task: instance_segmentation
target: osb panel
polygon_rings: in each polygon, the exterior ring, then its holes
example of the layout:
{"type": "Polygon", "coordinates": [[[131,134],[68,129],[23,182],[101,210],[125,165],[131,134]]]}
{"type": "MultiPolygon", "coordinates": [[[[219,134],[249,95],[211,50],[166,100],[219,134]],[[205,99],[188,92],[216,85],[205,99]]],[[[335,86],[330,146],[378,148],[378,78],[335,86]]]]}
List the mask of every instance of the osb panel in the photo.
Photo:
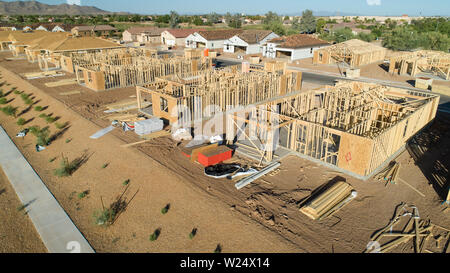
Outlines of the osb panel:
{"type": "Polygon", "coordinates": [[[90,72],[85,70],[84,69],[83,74],[85,81],[86,87],[93,89],[93,90],[98,91],[105,90],[105,79],[103,73],[104,72],[90,72]],[[89,78],[88,73],[91,73],[91,81],[89,81],[89,78]]]}
{"type": "Polygon", "coordinates": [[[368,170],[373,149],[373,142],[372,140],[349,134],[342,134],[341,139],[339,151],[338,162],[338,167],[363,176],[367,175],[366,171],[368,170]]]}
{"type": "Polygon", "coordinates": [[[178,116],[172,116],[172,112],[174,108],[175,110],[177,106],[177,99],[173,98],[169,96],[165,96],[160,94],[154,93],[152,93],[152,103],[153,115],[167,120],[172,124],[178,121],[178,116]],[[161,98],[165,98],[167,100],[168,104],[168,112],[162,111],[161,108],[161,98]]]}

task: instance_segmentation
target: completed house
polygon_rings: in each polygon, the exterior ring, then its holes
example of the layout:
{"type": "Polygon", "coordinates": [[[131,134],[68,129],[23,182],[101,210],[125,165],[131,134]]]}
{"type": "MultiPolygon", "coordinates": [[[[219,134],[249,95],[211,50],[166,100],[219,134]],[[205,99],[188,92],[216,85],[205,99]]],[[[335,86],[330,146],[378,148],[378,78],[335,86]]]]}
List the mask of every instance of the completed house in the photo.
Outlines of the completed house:
{"type": "Polygon", "coordinates": [[[199,31],[192,34],[187,37],[185,46],[189,48],[195,48],[218,49],[223,49],[226,41],[234,36],[243,32],[243,30],[232,29],[230,30],[217,30],[199,31]]]}
{"type": "Polygon", "coordinates": [[[71,31],[74,36],[87,37],[91,36],[96,37],[94,36],[101,37],[107,37],[111,36],[111,34],[117,31],[117,29],[111,26],[107,25],[97,25],[95,26],[80,26],[74,27],[71,31]]]}
{"type": "Polygon", "coordinates": [[[197,29],[170,29],[163,31],[161,34],[161,43],[163,44],[171,47],[176,46],[185,46],[186,42],[186,38],[190,35],[203,30],[197,29]]]}
{"type": "Polygon", "coordinates": [[[236,35],[225,41],[224,46],[224,52],[234,53],[251,54],[255,54],[262,53],[264,44],[273,39],[279,37],[278,35],[269,30],[246,30],[241,33],[236,35]]]}
{"type": "Polygon", "coordinates": [[[131,27],[123,32],[122,36],[122,40],[125,42],[138,42],[138,36],[139,36],[143,33],[155,30],[156,29],[158,29],[155,27],[131,27]]]}
{"type": "Polygon", "coordinates": [[[322,40],[306,34],[295,34],[297,35],[285,36],[281,37],[270,40],[264,48],[263,51],[263,56],[270,58],[287,58],[291,61],[308,58],[312,58],[314,55],[314,51],[320,48],[331,45],[327,42],[322,40]]]}

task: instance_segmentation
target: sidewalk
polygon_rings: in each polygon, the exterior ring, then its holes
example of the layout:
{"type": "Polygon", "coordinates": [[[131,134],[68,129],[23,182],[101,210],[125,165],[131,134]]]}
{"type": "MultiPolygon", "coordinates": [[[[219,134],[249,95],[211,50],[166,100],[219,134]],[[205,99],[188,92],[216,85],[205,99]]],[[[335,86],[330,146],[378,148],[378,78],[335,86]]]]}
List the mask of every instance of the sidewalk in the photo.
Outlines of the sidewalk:
{"type": "Polygon", "coordinates": [[[95,252],[51,193],[9,137],[3,128],[0,125],[0,165],[16,192],[21,202],[25,206],[29,216],[32,221],[44,244],[50,253],[93,253],[95,252]]]}

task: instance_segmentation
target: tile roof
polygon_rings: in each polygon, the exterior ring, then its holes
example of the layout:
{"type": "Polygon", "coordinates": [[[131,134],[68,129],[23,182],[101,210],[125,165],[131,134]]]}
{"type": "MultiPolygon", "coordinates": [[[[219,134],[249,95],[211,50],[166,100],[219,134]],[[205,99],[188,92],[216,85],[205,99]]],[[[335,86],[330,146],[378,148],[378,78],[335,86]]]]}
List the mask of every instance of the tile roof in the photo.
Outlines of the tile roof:
{"type": "Polygon", "coordinates": [[[55,52],[56,51],[72,51],[92,49],[110,48],[123,47],[115,43],[104,39],[93,37],[71,37],[69,36],[64,39],[53,43],[48,45],[45,49],[55,52]]]}
{"type": "Polygon", "coordinates": [[[138,35],[144,32],[149,31],[153,31],[159,28],[156,27],[132,27],[126,30],[126,31],[132,34],[133,35],[138,35]]]}
{"type": "Polygon", "coordinates": [[[233,29],[227,29],[225,30],[216,30],[198,31],[197,33],[207,40],[225,40],[229,39],[234,36],[243,32],[243,30],[233,29]]]}
{"type": "Polygon", "coordinates": [[[78,26],[73,29],[77,29],[79,31],[113,31],[117,30],[117,29],[111,26],[107,25],[97,25],[93,26],[78,26]]]}
{"type": "Polygon", "coordinates": [[[313,46],[324,45],[329,45],[329,43],[323,40],[315,38],[313,36],[305,34],[295,34],[297,35],[285,36],[273,39],[269,42],[274,43],[278,43],[280,48],[301,48],[313,46]]]}
{"type": "Polygon", "coordinates": [[[249,44],[256,44],[260,42],[260,41],[264,39],[272,33],[274,33],[270,30],[245,30],[245,31],[237,35],[238,37],[249,44]]]}
{"type": "Polygon", "coordinates": [[[168,32],[176,38],[185,38],[190,35],[196,32],[203,31],[205,30],[203,29],[167,29],[169,30],[165,30],[168,32]]]}

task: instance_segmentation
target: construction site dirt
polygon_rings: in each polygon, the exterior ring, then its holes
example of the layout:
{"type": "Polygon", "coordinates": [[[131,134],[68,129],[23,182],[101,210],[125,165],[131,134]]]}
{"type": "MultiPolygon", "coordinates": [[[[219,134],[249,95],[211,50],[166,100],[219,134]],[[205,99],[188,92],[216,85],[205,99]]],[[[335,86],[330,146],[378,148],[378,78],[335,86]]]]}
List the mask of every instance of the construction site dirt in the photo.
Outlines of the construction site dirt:
{"type": "MultiPolygon", "coordinates": [[[[26,81],[16,75],[38,71],[37,64],[30,64],[26,60],[10,62],[4,60],[6,55],[1,54],[0,70],[5,81],[28,93],[33,93],[49,110],[72,124],[68,131],[44,153],[38,155],[34,150],[31,138],[15,142],[97,252],[213,252],[217,244],[221,245],[224,252],[283,252],[360,253],[365,250],[373,233],[387,225],[398,205],[403,202],[415,205],[420,211],[420,216],[442,226],[450,226],[450,222],[440,189],[446,185],[437,185],[429,176],[437,161],[441,162],[448,187],[448,150],[450,139],[446,133],[450,128],[449,117],[440,113],[433,125],[424,132],[424,136],[431,135],[430,147],[422,159],[414,157],[407,150],[396,160],[403,166],[399,176],[425,195],[426,199],[402,184],[390,185],[374,180],[362,181],[294,156],[283,158],[280,169],[237,192],[234,183],[225,179],[217,180],[205,176],[203,166],[193,163],[182,154],[179,145],[169,137],[162,137],[131,148],[120,148],[122,144],[133,143],[140,140],[135,134],[116,130],[96,142],[88,140],[90,134],[111,124],[105,117],[105,105],[128,99],[136,95],[135,88],[117,89],[104,92],[95,92],[77,85],[67,85],[50,88],[44,84],[58,80],[73,78],[74,75],[26,81]],[[358,193],[358,197],[350,204],[331,217],[322,221],[313,221],[299,212],[299,206],[312,192],[323,184],[336,179],[350,183],[358,193]],[[101,206],[100,197],[109,202],[122,191],[122,180],[131,179],[132,193],[138,192],[127,210],[115,225],[106,230],[92,225],[92,212],[101,206]],[[49,159],[62,155],[76,157],[85,150],[92,155],[87,163],[72,177],[61,181],[53,176],[52,170],[56,165],[49,166],[49,159]],[[149,242],[148,235],[158,228],[162,228],[162,238],[156,242],[149,242]],[[73,197],[73,192],[90,191],[89,199],[81,201],[73,197]],[[158,210],[171,203],[171,212],[163,219],[158,210]],[[200,231],[193,242],[187,239],[189,231],[196,227],[200,231]],[[73,95],[61,95],[73,91],[81,91],[73,95]],[[63,142],[67,138],[73,139],[70,143],[63,142]],[[103,171],[102,164],[109,164],[103,171]]],[[[0,115],[0,121],[10,136],[17,134],[17,127],[12,119],[0,115]]],[[[258,163],[236,155],[232,161],[254,166],[258,163]]],[[[413,243],[403,251],[414,252],[413,243]]],[[[401,252],[400,248],[393,251],[401,252]]]]}

